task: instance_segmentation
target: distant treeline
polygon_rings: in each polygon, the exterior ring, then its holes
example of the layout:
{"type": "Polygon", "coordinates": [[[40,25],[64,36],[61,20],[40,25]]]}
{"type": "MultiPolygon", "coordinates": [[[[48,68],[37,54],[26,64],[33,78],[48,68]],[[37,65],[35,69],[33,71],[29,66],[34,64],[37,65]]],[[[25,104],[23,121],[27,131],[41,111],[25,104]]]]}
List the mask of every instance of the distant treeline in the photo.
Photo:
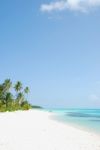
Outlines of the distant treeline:
{"type": "Polygon", "coordinates": [[[43,107],[35,105],[32,105],[32,108],[36,109],[34,108],[39,109],[43,109],[43,107]]]}
{"type": "Polygon", "coordinates": [[[13,85],[11,80],[10,79],[6,79],[1,85],[0,83],[0,110],[1,112],[8,111],[23,110],[27,110],[31,108],[32,108],[32,106],[27,100],[27,96],[29,92],[29,87],[27,87],[23,88],[22,83],[19,81],[18,81],[13,85]]]}

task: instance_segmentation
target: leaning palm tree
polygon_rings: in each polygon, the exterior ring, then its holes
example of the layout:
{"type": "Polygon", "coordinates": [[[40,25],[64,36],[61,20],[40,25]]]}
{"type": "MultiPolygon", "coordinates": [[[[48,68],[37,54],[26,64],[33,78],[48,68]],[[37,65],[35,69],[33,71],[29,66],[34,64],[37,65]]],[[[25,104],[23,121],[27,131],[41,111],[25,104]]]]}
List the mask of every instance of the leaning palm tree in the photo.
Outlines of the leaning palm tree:
{"type": "Polygon", "coordinates": [[[21,93],[18,93],[17,99],[16,99],[19,105],[21,105],[24,101],[24,94],[20,92],[21,93]]]}
{"type": "Polygon", "coordinates": [[[30,91],[28,85],[24,90],[24,92],[27,96],[28,99],[28,94],[30,91]]]}
{"type": "Polygon", "coordinates": [[[5,103],[6,99],[6,96],[8,92],[9,92],[11,87],[12,87],[12,83],[10,79],[6,79],[2,85],[0,85],[0,97],[3,104],[7,104],[5,103]]]}
{"type": "Polygon", "coordinates": [[[12,83],[10,79],[6,79],[3,84],[3,92],[9,92],[10,88],[12,87],[12,83]]]}
{"type": "Polygon", "coordinates": [[[14,85],[16,86],[14,87],[16,92],[20,92],[20,91],[22,88],[22,83],[20,81],[16,81],[18,82],[14,85]]]}

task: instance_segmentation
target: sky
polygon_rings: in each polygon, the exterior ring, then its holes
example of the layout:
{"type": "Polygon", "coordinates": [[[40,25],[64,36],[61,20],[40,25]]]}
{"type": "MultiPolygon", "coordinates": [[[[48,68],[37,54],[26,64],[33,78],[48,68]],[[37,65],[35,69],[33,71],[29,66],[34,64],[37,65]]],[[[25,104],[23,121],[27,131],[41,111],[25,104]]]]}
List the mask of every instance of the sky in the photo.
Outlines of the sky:
{"type": "Polygon", "coordinates": [[[1,0],[0,3],[0,69],[1,67],[0,76],[0,82],[2,83],[6,78],[10,78],[14,83],[18,80],[22,82],[24,86],[29,86],[30,88],[29,100],[32,104],[39,105],[50,108],[52,107],[55,108],[66,107],[71,108],[75,107],[90,108],[100,108],[100,0],[35,0],[1,0]]]}

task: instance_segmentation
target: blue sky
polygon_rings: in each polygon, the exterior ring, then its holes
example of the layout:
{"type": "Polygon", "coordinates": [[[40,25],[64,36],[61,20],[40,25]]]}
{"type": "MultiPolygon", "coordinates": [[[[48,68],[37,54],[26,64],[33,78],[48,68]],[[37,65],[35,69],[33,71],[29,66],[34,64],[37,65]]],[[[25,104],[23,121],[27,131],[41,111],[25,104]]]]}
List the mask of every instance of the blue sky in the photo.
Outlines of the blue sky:
{"type": "Polygon", "coordinates": [[[75,0],[73,4],[73,0],[67,0],[65,3],[63,0],[59,1],[51,0],[36,0],[38,1],[30,0],[7,0],[3,1],[0,1],[0,69],[1,67],[0,76],[0,80],[2,83],[5,78],[11,78],[13,82],[20,80],[22,81],[23,85],[29,85],[31,92],[29,96],[30,101],[34,104],[41,105],[47,107],[100,107],[100,1],[98,0],[94,1],[94,0],[89,1],[84,0],[84,3],[79,2],[82,0],[75,0]]]}

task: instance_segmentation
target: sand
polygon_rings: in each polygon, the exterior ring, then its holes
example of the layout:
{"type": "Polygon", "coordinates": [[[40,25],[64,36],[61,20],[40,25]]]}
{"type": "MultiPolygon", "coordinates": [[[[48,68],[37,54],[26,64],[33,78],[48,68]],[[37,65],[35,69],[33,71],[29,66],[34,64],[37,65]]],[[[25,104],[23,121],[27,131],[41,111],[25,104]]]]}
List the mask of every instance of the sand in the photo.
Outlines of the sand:
{"type": "Polygon", "coordinates": [[[0,113],[0,150],[100,150],[100,137],[92,133],[82,130],[79,129],[66,124],[64,124],[55,120],[52,120],[50,116],[54,115],[50,112],[46,112],[38,110],[30,110],[28,111],[23,111],[0,113]]]}

